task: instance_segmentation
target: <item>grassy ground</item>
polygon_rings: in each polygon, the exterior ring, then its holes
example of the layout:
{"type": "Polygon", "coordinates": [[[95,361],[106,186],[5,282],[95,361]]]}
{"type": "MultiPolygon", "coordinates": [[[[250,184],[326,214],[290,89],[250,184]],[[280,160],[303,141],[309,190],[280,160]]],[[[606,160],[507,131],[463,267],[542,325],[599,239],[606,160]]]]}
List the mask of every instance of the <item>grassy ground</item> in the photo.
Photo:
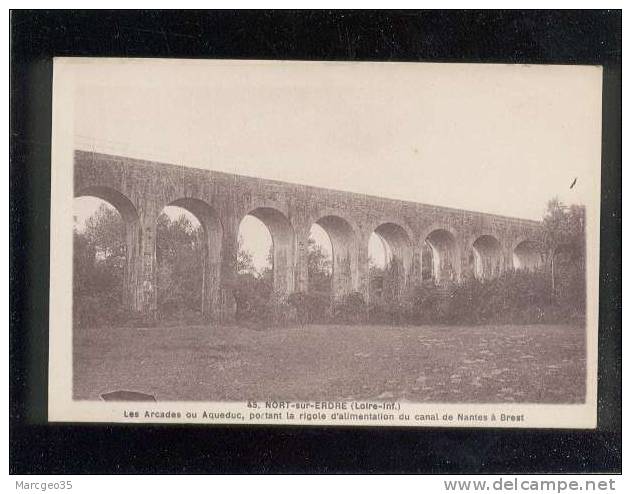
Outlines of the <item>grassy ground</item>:
{"type": "Polygon", "coordinates": [[[262,330],[233,327],[178,327],[141,329],[119,328],[79,329],[74,332],[74,394],[76,399],[98,399],[101,393],[123,389],[152,393],[160,400],[236,401],[274,399],[302,400],[391,399],[419,402],[509,402],[574,403],[583,401],[585,390],[585,346],[584,329],[577,326],[491,326],[469,327],[432,326],[415,327],[353,326],[315,326],[262,330]]]}

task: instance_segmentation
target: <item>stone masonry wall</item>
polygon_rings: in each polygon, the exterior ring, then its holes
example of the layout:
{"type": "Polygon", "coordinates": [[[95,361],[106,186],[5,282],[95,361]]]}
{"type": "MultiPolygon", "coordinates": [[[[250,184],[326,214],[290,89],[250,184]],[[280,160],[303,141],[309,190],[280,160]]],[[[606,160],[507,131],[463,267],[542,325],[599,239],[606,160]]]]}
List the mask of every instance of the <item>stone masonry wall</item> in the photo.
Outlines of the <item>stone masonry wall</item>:
{"type": "Polygon", "coordinates": [[[186,208],[196,215],[208,234],[208,245],[205,266],[208,283],[205,305],[212,319],[229,319],[234,310],[232,293],[239,223],[246,214],[253,214],[267,224],[274,238],[275,284],[277,289],[290,293],[307,287],[307,243],[311,226],[317,222],[328,232],[333,244],[334,292],[339,295],[353,290],[368,294],[368,240],[375,228],[405,259],[406,283],[415,284],[421,281],[421,252],[426,239],[436,239],[431,243],[439,269],[450,269],[445,275],[457,280],[474,273],[473,261],[485,252],[479,249],[474,252],[476,240],[482,236],[492,236],[498,243],[501,270],[514,267],[514,255],[516,247],[536,244],[542,237],[542,223],[534,221],[442,207],[204,170],[76,150],[74,168],[74,196],[91,195],[107,200],[120,211],[127,224],[128,259],[126,282],[130,308],[142,312],[155,312],[157,299],[155,278],[156,264],[155,255],[156,219],[165,206],[174,204],[186,208]]]}

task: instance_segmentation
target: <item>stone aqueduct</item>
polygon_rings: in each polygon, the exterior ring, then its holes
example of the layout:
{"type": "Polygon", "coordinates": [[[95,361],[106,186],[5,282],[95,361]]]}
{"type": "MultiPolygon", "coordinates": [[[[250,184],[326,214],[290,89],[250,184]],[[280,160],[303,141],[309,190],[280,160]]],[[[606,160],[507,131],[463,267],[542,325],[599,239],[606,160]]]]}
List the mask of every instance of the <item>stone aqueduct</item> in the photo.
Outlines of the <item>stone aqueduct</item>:
{"type": "Polygon", "coordinates": [[[384,239],[403,267],[403,282],[409,286],[420,283],[423,276],[423,255],[432,256],[432,278],[438,282],[449,279],[457,281],[466,276],[489,278],[506,269],[536,267],[543,259],[536,246],[542,235],[541,222],[428,205],[211,171],[84,151],[74,151],[74,196],[94,196],[109,202],[119,211],[126,225],[127,262],[125,273],[125,302],[130,309],[147,314],[154,313],[157,307],[156,278],[156,219],[167,204],[185,208],[197,217],[206,234],[203,262],[204,296],[202,311],[212,319],[229,319],[234,313],[233,286],[239,227],[242,218],[249,214],[258,218],[267,226],[272,236],[274,289],[283,292],[306,291],[308,282],[307,245],[312,225],[316,222],[327,232],[331,240],[333,261],[332,289],[335,296],[354,291],[362,292],[367,298],[369,292],[368,245],[370,235],[374,232],[384,239]]]}

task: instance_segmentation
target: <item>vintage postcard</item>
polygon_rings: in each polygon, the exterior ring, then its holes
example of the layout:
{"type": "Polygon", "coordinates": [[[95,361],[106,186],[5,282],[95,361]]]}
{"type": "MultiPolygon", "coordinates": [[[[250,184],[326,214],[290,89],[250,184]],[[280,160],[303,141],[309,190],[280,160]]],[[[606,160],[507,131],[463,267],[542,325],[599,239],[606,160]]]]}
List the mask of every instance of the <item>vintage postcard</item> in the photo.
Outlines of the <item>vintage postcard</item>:
{"type": "Polygon", "coordinates": [[[594,428],[596,424],[602,68],[594,66],[57,58],[54,64],[51,241],[49,421],[452,427],[594,428]]]}

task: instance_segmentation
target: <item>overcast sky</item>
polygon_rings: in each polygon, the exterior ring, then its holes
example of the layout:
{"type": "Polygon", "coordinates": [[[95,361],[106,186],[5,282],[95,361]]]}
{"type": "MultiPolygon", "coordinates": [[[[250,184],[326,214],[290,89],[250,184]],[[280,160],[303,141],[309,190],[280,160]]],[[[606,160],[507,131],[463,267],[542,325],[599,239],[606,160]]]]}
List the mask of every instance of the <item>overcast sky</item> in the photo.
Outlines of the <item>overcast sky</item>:
{"type": "Polygon", "coordinates": [[[209,169],[406,200],[540,220],[547,201],[556,195],[568,203],[589,203],[599,179],[600,155],[601,70],[595,67],[446,64],[181,61],[102,61],[98,63],[76,60],[61,69],[74,71],[74,133],[76,147],[209,169]]]}

